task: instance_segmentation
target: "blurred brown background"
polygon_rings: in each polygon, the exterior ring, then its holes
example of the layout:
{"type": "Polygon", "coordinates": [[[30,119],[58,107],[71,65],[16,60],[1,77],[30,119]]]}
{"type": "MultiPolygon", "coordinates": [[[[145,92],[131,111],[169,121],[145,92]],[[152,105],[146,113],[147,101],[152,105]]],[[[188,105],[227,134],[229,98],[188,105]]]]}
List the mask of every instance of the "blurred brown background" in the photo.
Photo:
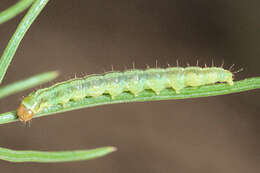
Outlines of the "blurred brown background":
{"type": "MultiPolygon", "coordinates": [[[[76,75],[99,73],[111,70],[111,65],[117,70],[124,70],[124,66],[131,68],[134,61],[137,68],[145,68],[145,64],[154,66],[157,59],[159,67],[166,67],[167,63],[175,66],[177,58],[183,66],[187,63],[195,65],[197,60],[202,64],[211,64],[212,58],[217,66],[224,60],[227,68],[234,63],[236,69],[243,67],[244,71],[236,75],[236,79],[240,79],[259,75],[260,51],[259,47],[260,37],[259,7],[260,1],[227,1],[223,0],[209,1],[200,0],[196,1],[170,0],[157,1],[153,0],[111,1],[100,0],[92,1],[77,0],[73,1],[57,1],[50,2],[30,29],[19,48],[4,80],[5,84],[39,73],[51,70],[59,70],[62,74],[56,82],[72,78],[76,75]]],[[[16,164],[0,161],[0,171],[6,173],[21,172],[35,172],[39,173],[54,172],[73,173],[77,172],[106,173],[160,172],[197,173],[242,173],[246,172],[255,173],[259,172],[260,146],[259,134],[260,126],[259,105],[260,94],[258,90],[243,93],[207,98],[110,105],[81,110],[35,119],[31,122],[31,127],[24,126],[19,122],[7,124],[0,126],[1,146],[14,149],[55,150],[63,150],[93,148],[111,145],[118,147],[118,151],[108,156],[96,160],[68,163],[47,164],[27,163],[16,164]]],[[[18,17],[0,26],[0,48],[1,54],[22,17],[24,13],[18,17]]],[[[4,112],[16,109],[22,97],[32,91],[31,90],[6,98],[0,102],[0,111],[4,112]]],[[[15,3],[15,0],[0,0],[0,11],[15,3]]]]}

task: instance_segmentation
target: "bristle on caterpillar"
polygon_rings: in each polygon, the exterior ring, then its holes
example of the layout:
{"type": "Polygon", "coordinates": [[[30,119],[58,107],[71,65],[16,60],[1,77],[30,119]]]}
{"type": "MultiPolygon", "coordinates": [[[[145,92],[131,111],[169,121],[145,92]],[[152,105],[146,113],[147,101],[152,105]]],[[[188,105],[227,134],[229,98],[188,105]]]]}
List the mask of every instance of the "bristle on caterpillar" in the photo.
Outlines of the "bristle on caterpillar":
{"type": "Polygon", "coordinates": [[[100,75],[93,75],[74,79],[59,83],[56,84],[48,88],[40,89],[31,93],[26,97],[23,100],[17,111],[20,121],[25,122],[31,120],[34,114],[39,113],[44,109],[54,105],[60,104],[64,106],[70,101],[75,101],[80,100],[86,97],[98,97],[104,94],[109,94],[112,100],[113,99],[123,92],[131,92],[135,97],[141,92],[147,89],[154,91],[156,94],[160,94],[163,89],[170,88],[176,91],[176,93],[180,93],[183,88],[188,87],[194,87],[211,84],[214,84],[218,82],[225,82],[233,86],[233,73],[221,67],[203,67],[205,68],[189,66],[185,68],[179,67],[157,68],[149,68],[145,70],[128,70],[124,72],[111,72],[100,75]]]}

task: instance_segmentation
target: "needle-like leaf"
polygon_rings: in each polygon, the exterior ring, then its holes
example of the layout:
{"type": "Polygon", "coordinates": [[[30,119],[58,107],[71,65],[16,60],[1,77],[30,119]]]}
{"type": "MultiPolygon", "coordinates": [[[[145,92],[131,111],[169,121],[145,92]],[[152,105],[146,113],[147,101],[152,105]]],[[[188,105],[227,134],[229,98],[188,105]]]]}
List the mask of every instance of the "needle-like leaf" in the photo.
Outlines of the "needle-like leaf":
{"type": "Polygon", "coordinates": [[[0,99],[15,93],[31,88],[44,83],[50,81],[54,79],[58,76],[58,72],[56,71],[52,71],[50,72],[42,73],[31,77],[23,80],[18,81],[8,85],[1,87],[0,88],[0,99]]]}
{"type": "Polygon", "coordinates": [[[40,162],[44,163],[49,162],[47,163],[54,162],[66,162],[73,161],[88,160],[104,156],[111,153],[115,151],[117,149],[114,147],[104,147],[95,149],[87,150],[64,151],[47,152],[41,151],[20,151],[8,149],[0,147],[0,159],[3,160],[11,162],[40,162]]]}
{"type": "Polygon", "coordinates": [[[26,33],[33,22],[42,10],[46,4],[47,4],[48,0],[35,0],[35,1],[26,14],[18,26],[15,32],[11,38],[7,46],[4,51],[2,56],[0,60],[0,85],[8,68],[20,43],[25,34],[26,33]]]}
{"type": "Polygon", "coordinates": [[[0,24],[1,24],[13,18],[25,10],[32,4],[34,0],[21,0],[17,2],[17,3],[5,10],[0,13],[0,24]]]}
{"type": "MultiPolygon", "coordinates": [[[[139,102],[161,100],[165,100],[182,99],[204,97],[220,95],[235,93],[256,89],[260,89],[260,77],[253,77],[255,78],[250,78],[239,81],[234,82],[234,85],[232,86],[223,83],[211,85],[207,85],[195,88],[191,87],[186,88],[180,91],[182,92],[178,94],[172,89],[166,89],[162,91],[159,95],[155,94],[152,90],[146,90],[141,93],[137,96],[134,96],[133,94],[125,92],[117,96],[113,99],[108,95],[104,95],[97,97],[87,97],[82,100],[78,101],[70,101],[65,107],[58,105],[52,106],[42,112],[38,114],[34,115],[34,118],[44,116],[57,114],[57,113],[69,111],[88,107],[92,107],[102,105],[120,103],[135,102],[139,102]]],[[[8,123],[18,121],[18,118],[15,111],[0,114],[0,124],[8,123]]]]}

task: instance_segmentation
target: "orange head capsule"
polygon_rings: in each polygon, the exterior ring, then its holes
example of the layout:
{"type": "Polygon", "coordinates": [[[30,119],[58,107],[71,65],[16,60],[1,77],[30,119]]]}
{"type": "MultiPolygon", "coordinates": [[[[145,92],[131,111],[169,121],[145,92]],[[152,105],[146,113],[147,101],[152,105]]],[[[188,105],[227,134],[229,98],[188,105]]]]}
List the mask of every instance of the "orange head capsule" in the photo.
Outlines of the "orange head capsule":
{"type": "Polygon", "coordinates": [[[21,104],[17,110],[17,113],[20,121],[25,122],[26,122],[32,119],[33,115],[34,115],[33,111],[27,108],[22,104],[21,104]]]}

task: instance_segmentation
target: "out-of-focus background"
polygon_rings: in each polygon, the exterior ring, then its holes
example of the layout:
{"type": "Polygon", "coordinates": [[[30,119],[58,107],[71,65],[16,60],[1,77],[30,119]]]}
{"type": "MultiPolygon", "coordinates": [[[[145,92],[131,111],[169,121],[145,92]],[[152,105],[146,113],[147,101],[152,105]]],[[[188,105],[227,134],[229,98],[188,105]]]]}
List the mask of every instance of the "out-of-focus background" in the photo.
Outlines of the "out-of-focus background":
{"type": "MultiPolygon", "coordinates": [[[[98,0],[94,1],[84,0],[74,1],[50,1],[24,38],[19,48],[4,80],[5,84],[43,72],[51,70],[59,70],[62,74],[56,81],[39,87],[49,86],[54,83],[72,78],[76,75],[82,76],[86,74],[101,73],[111,70],[111,66],[116,70],[131,69],[134,61],[136,68],[144,69],[147,65],[154,67],[157,59],[159,67],[166,67],[168,63],[175,67],[177,58],[184,67],[187,63],[195,65],[198,59],[201,65],[211,64],[212,59],[216,65],[220,65],[224,59],[226,69],[235,63],[235,70],[243,67],[244,71],[236,74],[236,80],[259,75],[260,52],[259,45],[260,40],[259,1],[228,1],[222,0],[210,1],[196,0],[198,1],[168,0],[158,1],[152,0],[112,1],[98,0]]],[[[64,150],[92,148],[111,145],[118,147],[118,151],[106,157],[88,161],[50,164],[22,163],[16,164],[0,161],[0,171],[6,173],[21,172],[36,172],[40,173],[51,172],[76,173],[90,172],[123,173],[144,172],[155,173],[159,172],[198,173],[242,173],[246,172],[255,173],[259,172],[260,148],[259,132],[260,128],[259,103],[260,95],[259,90],[247,92],[207,98],[110,105],[86,109],[35,119],[31,123],[30,128],[19,122],[0,125],[0,146],[22,150],[64,150]]],[[[22,17],[24,14],[0,26],[0,48],[1,54],[22,17]]],[[[0,102],[0,111],[5,112],[17,108],[23,96],[27,95],[31,90],[8,97],[0,102]]],[[[16,0],[0,0],[0,10],[3,10],[16,2],[16,0]]]]}

